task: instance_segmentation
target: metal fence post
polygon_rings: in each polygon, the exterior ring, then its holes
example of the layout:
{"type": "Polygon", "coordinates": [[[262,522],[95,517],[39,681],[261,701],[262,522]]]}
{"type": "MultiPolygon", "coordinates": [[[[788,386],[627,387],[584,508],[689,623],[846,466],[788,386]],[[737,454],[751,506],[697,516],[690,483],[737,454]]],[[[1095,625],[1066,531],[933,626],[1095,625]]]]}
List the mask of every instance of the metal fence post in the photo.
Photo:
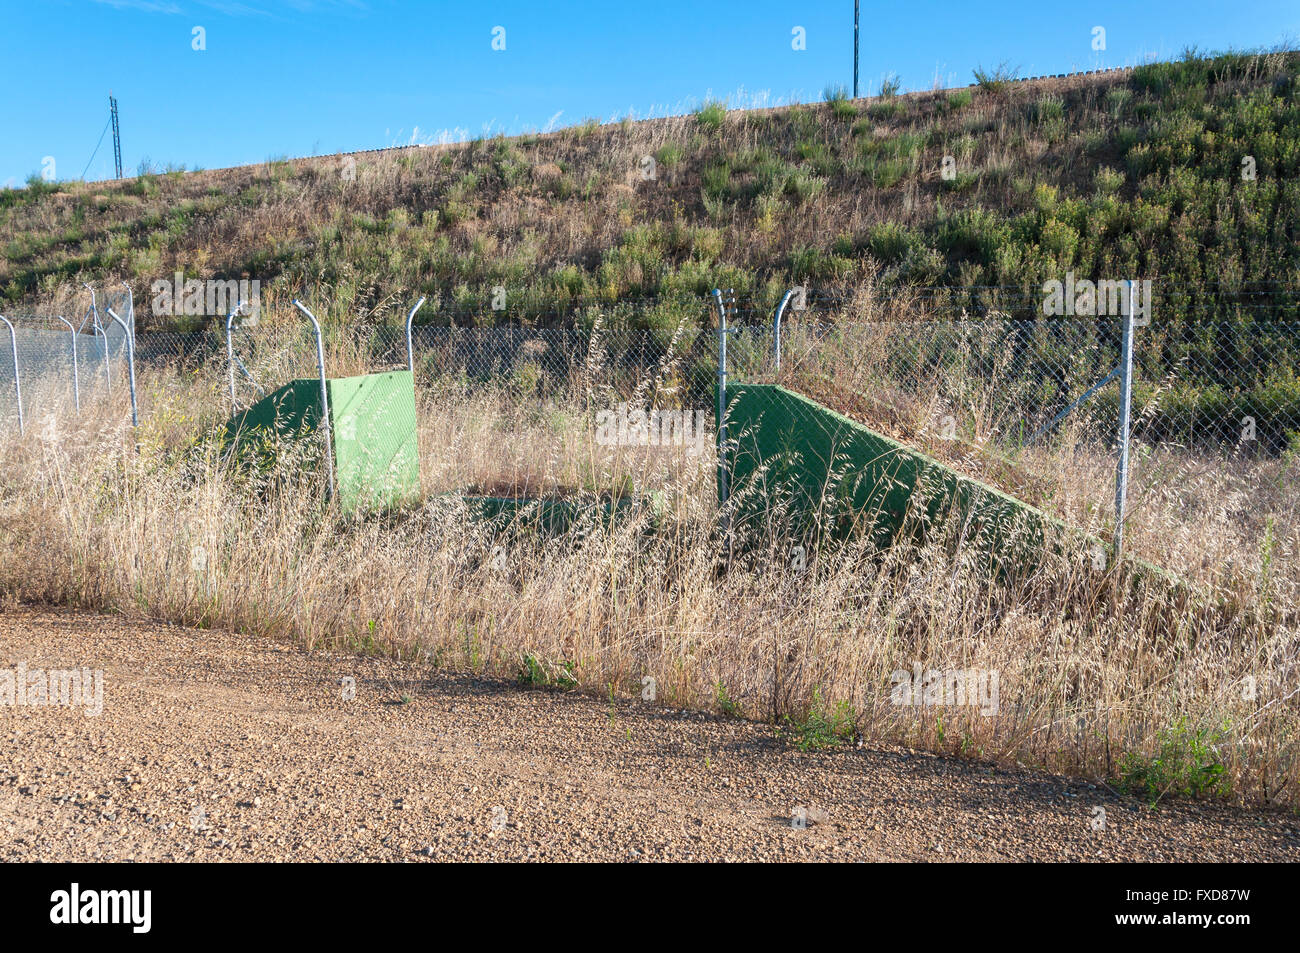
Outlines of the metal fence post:
{"type": "MultiPolygon", "coordinates": [[[[235,376],[235,371],[237,367],[249,380],[254,389],[261,395],[265,397],[265,391],[244,364],[236,355],[233,348],[233,322],[248,303],[241,299],[237,304],[235,309],[227,316],[225,327],[230,392],[231,400],[231,415],[237,414],[237,406],[235,376]]],[[[251,319],[254,315],[251,310],[248,315],[251,319]]]]}
{"type": "Polygon", "coordinates": [[[66,325],[69,329],[71,334],[72,363],[74,382],[74,402],[78,415],[80,410],[79,387],[79,379],[77,349],[77,334],[75,326],[63,316],[58,316],[57,319],[66,325]]]}
{"type": "Polygon", "coordinates": [[[83,283],[84,287],[92,294],[92,305],[83,319],[81,327],[84,329],[87,320],[91,320],[92,334],[103,336],[103,362],[106,385],[106,395],[111,396],[111,378],[109,348],[109,344],[106,330],[102,325],[99,319],[95,291],[89,284],[83,283]]]}
{"type": "Polygon", "coordinates": [[[1124,309],[1121,358],[1120,363],[1120,394],[1118,436],[1119,453],[1116,476],[1116,519],[1114,539],[1114,558],[1117,565],[1122,555],[1130,444],[1130,420],[1133,362],[1134,280],[1129,280],[1128,285],[1127,305],[1124,309]]]}
{"type": "Polygon", "coordinates": [[[111,396],[111,370],[108,339],[106,331],[96,319],[92,327],[93,333],[102,338],[102,348],[103,366],[105,375],[106,389],[106,396],[111,396]]]}
{"type": "Polygon", "coordinates": [[[322,407],[322,425],[325,435],[329,492],[332,499],[335,495],[334,460],[332,438],[323,346],[323,338],[321,328],[315,316],[297,299],[293,299],[293,304],[308,317],[312,324],[316,340],[322,407]]]}
{"type": "Polygon", "coordinates": [[[87,320],[93,320],[94,325],[98,325],[98,315],[95,292],[92,286],[87,283],[83,283],[83,287],[87,289],[91,294],[92,298],[92,303],[91,307],[83,318],[81,328],[84,329],[87,320]]]}
{"type": "Polygon", "coordinates": [[[713,294],[719,310],[718,386],[718,415],[717,434],[718,468],[717,474],[719,499],[719,504],[725,504],[729,497],[728,474],[725,448],[726,438],[726,425],[725,420],[726,406],[727,360],[727,309],[721,289],[714,289],[713,294]]]}
{"type": "Polygon", "coordinates": [[[408,315],[406,322],[406,338],[408,357],[408,369],[413,375],[414,371],[414,363],[412,329],[413,321],[416,314],[425,302],[426,298],[422,296],[411,310],[408,315]]]}
{"type": "MultiPolygon", "coordinates": [[[[126,322],[110,308],[106,309],[110,317],[122,327],[127,340],[128,364],[130,396],[133,427],[138,428],[138,420],[134,355],[134,336],[126,322]]],[[[104,339],[107,343],[107,334],[104,339]]]]}
{"type": "Polygon", "coordinates": [[[774,346],[775,370],[779,373],[781,365],[781,340],[780,333],[782,316],[789,302],[797,290],[793,288],[785,293],[775,313],[774,320],[774,346]]]}
{"type": "Polygon", "coordinates": [[[4,322],[8,327],[11,341],[13,361],[14,381],[18,420],[20,435],[25,432],[22,406],[22,400],[19,376],[19,364],[18,360],[16,334],[13,324],[4,316],[0,314],[0,321],[4,322]]]}
{"type": "Polygon", "coordinates": [[[227,317],[225,327],[228,363],[230,395],[231,399],[231,412],[232,416],[237,412],[235,379],[235,362],[233,348],[233,320],[238,314],[243,304],[242,300],[227,317]]]}

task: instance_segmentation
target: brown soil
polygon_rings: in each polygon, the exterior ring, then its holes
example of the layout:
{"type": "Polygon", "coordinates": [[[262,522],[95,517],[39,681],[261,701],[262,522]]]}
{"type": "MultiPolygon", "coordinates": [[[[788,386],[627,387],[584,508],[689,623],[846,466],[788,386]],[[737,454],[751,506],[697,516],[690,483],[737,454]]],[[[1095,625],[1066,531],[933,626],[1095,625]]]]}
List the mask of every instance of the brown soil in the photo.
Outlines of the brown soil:
{"type": "Polygon", "coordinates": [[[1300,860],[1300,823],[1293,815],[1174,801],[1154,810],[1100,786],[1022,770],[1008,771],[901,749],[801,752],[777,740],[768,726],[666,709],[637,701],[535,691],[408,662],[319,653],[247,636],[88,613],[26,608],[0,615],[0,670],[86,667],[104,670],[103,714],[91,718],[78,708],[0,706],[0,860],[855,860],[950,861],[983,860],[1300,860]],[[802,806],[811,822],[804,830],[792,825],[792,813],[802,806]],[[344,698],[344,678],[355,678],[355,699],[344,698]]]}

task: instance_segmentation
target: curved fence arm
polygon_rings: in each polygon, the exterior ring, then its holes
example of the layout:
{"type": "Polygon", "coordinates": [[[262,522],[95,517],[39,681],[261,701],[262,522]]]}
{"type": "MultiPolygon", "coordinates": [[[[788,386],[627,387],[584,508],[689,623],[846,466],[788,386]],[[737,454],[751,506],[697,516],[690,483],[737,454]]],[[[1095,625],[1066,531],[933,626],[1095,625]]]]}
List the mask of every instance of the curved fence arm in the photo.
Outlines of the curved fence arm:
{"type": "Polygon", "coordinates": [[[414,368],[412,330],[413,321],[416,314],[425,302],[426,298],[422,296],[409,313],[406,322],[406,331],[408,358],[408,368],[413,374],[414,368]]]}
{"type": "Polygon", "coordinates": [[[111,378],[109,348],[107,334],[99,320],[95,294],[93,287],[86,283],[82,285],[91,293],[92,305],[83,319],[79,332],[84,330],[87,320],[91,321],[93,335],[102,336],[103,340],[103,363],[106,385],[106,393],[111,397],[111,378]]]}
{"type": "Polygon", "coordinates": [[[105,376],[107,395],[111,396],[111,378],[109,348],[108,340],[106,331],[96,321],[92,328],[93,334],[103,338],[103,365],[105,376]]]}
{"type": "Polygon", "coordinates": [[[231,403],[231,412],[233,416],[237,411],[235,381],[235,358],[233,348],[233,322],[247,302],[240,300],[227,317],[225,326],[229,375],[229,380],[231,403]]]}
{"type": "Polygon", "coordinates": [[[234,358],[232,337],[233,331],[233,321],[240,310],[238,305],[227,317],[225,328],[229,376],[229,384],[231,403],[231,411],[232,415],[237,412],[235,385],[234,358]]]}
{"type": "Polygon", "coordinates": [[[265,391],[242,362],[235,354],[233,348],[233,320],[248,303],[241,299],[236,307],[227,317],[225,326],[229,374],[229,381],[231,401],[231,412],[233,416],[237,411],[235,380],[235,372],[236,366],[247,377],[252,385],[261,395],[265,396],[265,391]]]}
{"type": "Polygon", "coordinates": [[[128,295],[128,320],[130,325],[132,336],[134,336],[135,326],[134,314],[133,295],[130,285],[126,282],[122,282],[123,286],[127,291],[128,295]]]}
{"type": "Polygon", "coordinates": [[[313,327],[316,340],[322,409],[322,424],[325,434],[329,488],[331,497],[335,495],[334,472],[334,461],[327,386],[325,368],[322,331],[317,319],[296,297],[292,303],[309,318],[313,327]]]}
{"type": "Polygon", "coordinates": [[[774,346],[775,370],[779,372],[781,364],[781,320],[789,302],[798,289],[792,287],[784,295],[775,313],[774,320],[774,346]]]}
{"type": "MultiPolygon", "coordinates": [[[[138,419],[134,357],[134,344],[133,335],[127,323],[110,308],[106,309],[108,314],[123,330],[126,337],[127,345],[130,395],[133,427],[138,428],[138,419]]],[[[107,347],[107,334],[105,340],[107,347]]]]}
{"type": "Polygon", "coordinates": [[[14,326],[5,316],[0,315],[0,319],[8,328],[11,341],[13,361],[14,384],[20,435],[25,432],[22,406],[22,400],[19,376],[19,367],[16,334],[14,326]]]}
{"type": "Polygon", "coordinates": [[[719,319],[718,330],[717,408],[717,442],[718,458],[717,481],[719,502],[725,504],[729,497],[728,473],[725,449],[726,444],[727,338],[727,309],[732,300],[730,289],[725,299],[722,289],[714,289],[712,293],[718,310],[719,319]]]}
{"type": "Polygon", "coordinates": [[[61,315],[56,318],[68,327],[71,333],[72,364],[74,381],[74,398],[76,410],[79,414],[80,409],[79,386],[79,378],[77,348],[77,332],[75,326],[61,315]]]}
{"type": "Polygon", "coordinates": [[[91,293],[92,303],[91,307],[83,318],[79,331],[84,331],[86,321],[93,318],[92,327],[97,328],[99,324],[97,306],[95,292],[92,286],[87,283],[83,283],[83,287],[91,293]]]}

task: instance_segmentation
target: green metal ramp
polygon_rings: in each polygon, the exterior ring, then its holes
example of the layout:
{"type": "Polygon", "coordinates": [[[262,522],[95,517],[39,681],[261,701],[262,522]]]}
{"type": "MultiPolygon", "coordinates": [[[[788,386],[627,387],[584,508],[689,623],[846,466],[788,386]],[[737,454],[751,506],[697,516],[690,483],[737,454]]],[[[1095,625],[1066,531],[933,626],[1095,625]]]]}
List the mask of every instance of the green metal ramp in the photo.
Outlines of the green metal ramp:
{"type": "Polygon", "coordinates": [[[905,535],[919,539],[940,523],[954,517],[964,520],[963,535],[997,564],[1032,562],[1048,537],[1059,537],[1066,531],[1063,523],[1022,501],[960,474],[936,460],[872,430],[800,394],[777,385],[735,384],[727,385],[726,450],[734,528],[760,530],[778,513],[796,534],[822,534],[841,539],[864,533],[883,548],[905,535]]]}
{"type": "Polygon", "coordinates": [[[337,492],[340,506],[346,509],[393,507],[419,494],[420,485],[413,375],[408,370],[327,379],[337,492]]]}
{"type": "MultiPolygon", "coordinates": [[[[323,431],[330,487],[341,509],[346,511],[373,510],[397,506],[419,495],[420,485],[413,373],[409,369],[339,378],[326,378],[324,368],[324,350],[320,327],[314,316],[295,300],[295,304],[311,319],[316,338],[319,378],[295,379],[266,395],[249,408],[233,416],[225,428],[228,442],[247,445],[273,434],[294,439],[323,431]]],[[[227,318],[227,346],[231,364],[231,401],[235,402],[235,359],[230,331],[238,309],[227,318]]]]}
{"type": "MultiPolygon", "coordinates": [[[[419,493],[419,467],[413,377],[409,371],[396,371],[325,380],[329,411],[328,437],[332,445],[333,484],[340,508],[347,510],[378,509],[399,505],[419,493]]],[[[232,442],[255,441],[271,433],[294,439],[320,431],[322,398],[320,380],[296,379],[277,389],[229,421],[225,431],[232,442]]]]}

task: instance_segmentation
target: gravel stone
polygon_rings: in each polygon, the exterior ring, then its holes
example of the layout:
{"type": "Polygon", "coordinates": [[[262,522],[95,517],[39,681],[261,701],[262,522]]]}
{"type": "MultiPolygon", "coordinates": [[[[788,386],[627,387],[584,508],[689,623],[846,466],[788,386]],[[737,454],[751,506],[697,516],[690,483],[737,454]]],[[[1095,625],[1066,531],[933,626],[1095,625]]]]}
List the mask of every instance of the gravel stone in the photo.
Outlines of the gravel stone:
{"type": "Polygon", "coordinates": [[[21,608],[0,613],[0,667],[103,669],[103,713],[93,718],[77,707],[0,707],[0,861],[417,861],[471,860],[760,861],[1300,861],[1300,821],[1284,812],[1191,801],[1166,801],[1156,811],[1095,783],[870,745],[805,753],[781,744],[769,726],[602,697],[519,689],[511,684],[389,659],[317,652],[246,635],[68,610],[21,608]],[[356,698],[345,702],[339,687],[344,676],[356,678],[356,698]],[[803,807],[809,824],[792,826],[792,807],[803,807]],[[1094,830],[1094,807],[1105,808],[1105,828],[1094,830]]]}

